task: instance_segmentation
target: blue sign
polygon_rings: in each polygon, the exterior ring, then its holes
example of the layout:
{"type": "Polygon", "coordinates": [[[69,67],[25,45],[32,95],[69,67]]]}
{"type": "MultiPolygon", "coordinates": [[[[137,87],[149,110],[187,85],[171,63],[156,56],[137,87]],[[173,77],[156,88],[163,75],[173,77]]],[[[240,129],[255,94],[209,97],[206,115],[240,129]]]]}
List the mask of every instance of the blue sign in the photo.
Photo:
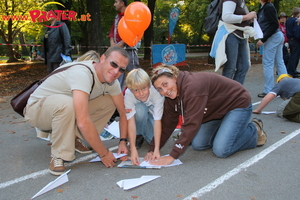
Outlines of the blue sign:
{"type": "Polygon", "coordinates": [[[175,28],[176,24],[178,20],[179,14],[180,16],[180,12],[179,8],[175,7],[171,9],[169,19],[169,37],[171,38],[172,35],[175,28]]]}
{"type": "Polygon", "coordinates": [[[178,66],[178,64],[185,63],[182,65],[187,65],[185,64],[186,54],[186,48],[185,44],[163,44],[157,45],[159,44],[155,45],[152,45],[152,62],[154,66],[154,67],[162,63],[169,65],[174,65],[178,66]]]}

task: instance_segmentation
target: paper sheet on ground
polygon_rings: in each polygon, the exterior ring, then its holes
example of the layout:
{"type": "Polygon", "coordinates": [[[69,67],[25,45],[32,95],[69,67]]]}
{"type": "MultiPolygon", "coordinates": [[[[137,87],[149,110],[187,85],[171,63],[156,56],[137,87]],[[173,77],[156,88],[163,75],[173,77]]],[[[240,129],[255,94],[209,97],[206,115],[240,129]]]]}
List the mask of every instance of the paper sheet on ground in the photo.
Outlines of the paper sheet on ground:
{"type": "MultiPolygon", "coordinates": [[[[113,153],[114,157],[118,159],[119,158],[128,155],[126,154],[122,154],[118,155],[117,153],[113,153]]],[[[90,162],[100,162],[101,160],[101,159],[98,155],[97,157],[89,161],[90,162]]]]}
{"type": "Polygon", "coordinates": [[[120,135],[119,122],[115,121],[113,122],[106,128],[103,128],[106,130],[116,137],[116,138],[120,138],[120,135]]]}
{"type": "Polygon", "coordinates": [[[254,37],[255,40],[262,38],[263,38],[263,33],[258,23],[256,18],[254,18],[254,28],[256,32],[256,35],[254,37]]]}
{"type": "Polygon", "coordinates": [[[136,187],[151,181],[160,177],[162,176],[148,175],[144,175],[139,178],[129,179],[125,179],[117,182],[117,185],[121,188],[123,188],[123,190],[128,190],[136,187]]]}
{"type": "Polygon", "coordinates": [[[61,175],[53,181],[48,184],[36,194],[30,199],[32,199],[37,197],[57,187],[67,182],[68,182],[68,178],[67,174],[72,170],[68,170],[68,171],[61,175]]]}
{"type": "Polygon", "coordinates": [[[264,111],[260,113],[264,114],[273,114],[277,112],[275,111],[264,111]]]}

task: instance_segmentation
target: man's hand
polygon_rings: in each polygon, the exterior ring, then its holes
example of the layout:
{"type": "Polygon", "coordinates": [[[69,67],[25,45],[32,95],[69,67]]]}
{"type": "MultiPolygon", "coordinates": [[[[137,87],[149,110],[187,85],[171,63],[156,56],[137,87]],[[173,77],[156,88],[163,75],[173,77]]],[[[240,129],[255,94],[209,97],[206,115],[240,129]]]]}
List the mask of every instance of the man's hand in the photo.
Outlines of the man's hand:
{"type": "MultiPolygon", "coordinates": [[[[125,141],[121,141],[119,144],[118,149],[118,155],[121,154],[128,154],[128,150],[126,144],[126,142],[125,141]]],[[[124,156],[119,159],[123,161],[124,161],[128,159],[128,156],[124,156]]]]}
{"type": "Polygon", "coordinates": [[[155,165],[162,166],[171,164],[175,159],[173,157],[169,156],[165,156],[161,157],[157,159],[153,160],[149,162],[151,165],[155,165]]]}
{"type": "Polygon", "coordinates": [[[117,160],[114,156],[112,152],[108,150],[107,154],[102,157],[101,160],[104,165],[108,168],[110,168],[114,167],[114,166],[117,161],[117,160]]]}

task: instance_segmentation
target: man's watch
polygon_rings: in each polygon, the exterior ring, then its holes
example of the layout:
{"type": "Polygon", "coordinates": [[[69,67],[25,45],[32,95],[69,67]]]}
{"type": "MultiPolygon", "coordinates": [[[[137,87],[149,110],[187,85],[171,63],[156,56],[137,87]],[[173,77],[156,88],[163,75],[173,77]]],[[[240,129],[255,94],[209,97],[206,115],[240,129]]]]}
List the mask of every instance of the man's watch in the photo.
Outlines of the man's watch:
{"type": "Polygon", "coordinates": [[[125,141],[127,145],[128,141],[127,138],[120,138],[119,143],[122,141],[125,141]]]}

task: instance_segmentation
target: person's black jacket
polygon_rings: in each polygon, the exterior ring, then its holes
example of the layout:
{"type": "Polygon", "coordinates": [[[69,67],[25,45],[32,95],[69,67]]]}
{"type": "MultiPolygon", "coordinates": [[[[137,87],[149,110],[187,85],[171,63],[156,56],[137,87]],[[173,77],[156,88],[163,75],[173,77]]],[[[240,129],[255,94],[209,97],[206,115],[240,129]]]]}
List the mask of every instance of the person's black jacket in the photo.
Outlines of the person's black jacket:
{"type": "Polygon", "coordinates": [[[72,50],[70,34],[68,28],[65,23],[57,21],[56,23],[55,21],[54,27],[59,26],[59,27],[55,28],[47,28],[46,32],[49,31],[48,36],[48,43],[44,37],[45,58],[45,64],[47,64],[47,62],[62,62],[61,53],[68,56],[71,56],[71,50],[72,50]],[[58,25],[63,24],[64,25],[60,26],[58,25]]]}
{"type": "Polygon", "coordinates": [[[257,15],[258,19],[258,22],[263,33],[263,37],[261,40],[263,43],[267,41],[268,38],[278,31],[280,31],[279,29],[279,25],[277,17],[277,12],[273,4],[269,2],[267,2],[260,8],[257,15]]]}

